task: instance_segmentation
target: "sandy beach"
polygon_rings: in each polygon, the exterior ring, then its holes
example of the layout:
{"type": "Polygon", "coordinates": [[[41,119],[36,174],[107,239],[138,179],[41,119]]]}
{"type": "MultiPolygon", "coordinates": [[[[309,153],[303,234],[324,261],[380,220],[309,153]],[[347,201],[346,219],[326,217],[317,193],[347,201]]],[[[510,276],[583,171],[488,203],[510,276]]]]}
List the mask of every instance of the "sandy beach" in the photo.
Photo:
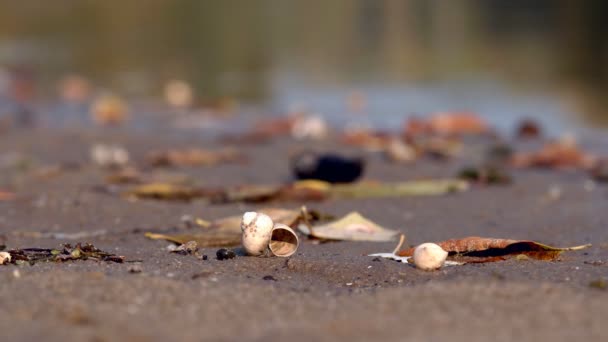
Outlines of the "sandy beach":
{"type": "MultiPolygon", "coordinates": [[[[181,219],[184,214],[211,220],[269,206],[246,204],[209,204],[204,201],[178,202],[151,200],[129,200],[104,188],[106,171],[89,162],[89,147],[96,142],[110,141],[126,147],[134,164],[141,163],[149,149],[191,146],[216,149],[221,144],[202,135],[172,133],[152,134],[120,129],[100,130],[85,128],[78,130],[42,129],[17,129],[0,135],[0,154],[18,154],[32,160],[28,168],[5,167],[0,177],[2,186],[18,194],[14,200],[0,202],[0,232],[8,249],[32,247],[55,248],[63,243],[90,242],[100,249],[126,257],[126,263],[87,261],[0,266],[0,329],[5,340],[87,341],[238,340],[333,340],[364,341],[385,339],[410,340],[504,341],[565,340],[604,341],[608,336],[604,322],[608,311],[608,292],[588,284],[608,277],[608,187],[590,182],[583,171],[511,170],[513,184],[497,186],[473,185],[469,191],[440,196],[367,199],[347,199],[305,203],[272,203],[277,207],[296,208],[302,205],[338,216],[356,210],[377,223],[405,233],[409,245],[469,236],[481,236],[534,240],[555,246],[594,245],[587,250],[564,253],[558,261],[515,260],[444,268],[428,273],[403,263],[366,256],[371,253],[392,251],[397,242],[334,242],[318,244],[301,235],[300,249],[290,258],[263,258],[239,256],[229,260],[215,260],[216,248],[202,248],[208,260],[167,252],[168,242],[144,238],[145,231],[183,230],[181,219]],[[78,241],[53,237],[51,233],[72,234],[98,232],[78,241]],[[61,171],[41,173],[43,166],[63,164],[61,171]],[[548,194],[558,186],[559,197],[548,194]]],[[[304,148],[326,151],[350,151],[334,142],[300,143],[280,138],[270,143],[238,147],[249,158],[247,163],[168,169],[205,185],[274,184],[290,180],[288,156],[304,148]]],[[[454,176],[467,160],[422,160],[410,165],[391,164],[378,154],[366,153],[367,167],[364,180],[396,181],[454,176]]]]}

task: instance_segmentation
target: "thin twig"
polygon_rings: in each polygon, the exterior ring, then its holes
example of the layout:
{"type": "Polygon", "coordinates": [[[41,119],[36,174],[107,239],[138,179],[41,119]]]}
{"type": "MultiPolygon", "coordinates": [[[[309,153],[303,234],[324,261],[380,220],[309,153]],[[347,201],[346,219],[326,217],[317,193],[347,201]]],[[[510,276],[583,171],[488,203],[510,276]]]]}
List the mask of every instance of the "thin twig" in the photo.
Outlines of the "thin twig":
{"type": "Polygon", "coordinates": [[[395,254],[397,254],[401,248],[405,241],[405,235],[403,234],[401,234],[399,242],[395,249],[394,249],[392,253],[395,254]]]}

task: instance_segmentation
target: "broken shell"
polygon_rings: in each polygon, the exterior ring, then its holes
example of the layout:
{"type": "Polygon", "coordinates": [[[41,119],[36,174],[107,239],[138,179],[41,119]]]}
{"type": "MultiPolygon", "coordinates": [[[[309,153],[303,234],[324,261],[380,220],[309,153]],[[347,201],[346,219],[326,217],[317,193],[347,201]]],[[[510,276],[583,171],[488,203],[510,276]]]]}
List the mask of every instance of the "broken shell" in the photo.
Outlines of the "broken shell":
{"type": "Polygon", "coordinates": [[[11,257],[10,253],[6,252],[0,252],[0,265],[6,264],[11,262],[11,257]]]}
{"type": "Polygon", "coordinates": [[[294,254],[297,250],[299,246],[299,240],[296,233],[292,229],[292,228],[284,224],[276,223],[273,228],[269,245],[270,252],[274,255],[280,257],[288,257],[294,254]]]}
{"type": "Polygon", "coordinates": [[[444,250],[438,245],[434,243],[423,243],[415,248],[413,256],[414,265],[418,268],[422,270],[428,271],[437,269],[442,267],[449,253],[444,250]]]}
{"type": "Polygon", "coordinates": [[[241,223],[242,235],[242,243],[244,248],[248,255],[256,256],[260,256],[265,254],[269,245],[274,224],[270,217],[264,214],[255,212],[246,212],[243,216],[241,223]]]}

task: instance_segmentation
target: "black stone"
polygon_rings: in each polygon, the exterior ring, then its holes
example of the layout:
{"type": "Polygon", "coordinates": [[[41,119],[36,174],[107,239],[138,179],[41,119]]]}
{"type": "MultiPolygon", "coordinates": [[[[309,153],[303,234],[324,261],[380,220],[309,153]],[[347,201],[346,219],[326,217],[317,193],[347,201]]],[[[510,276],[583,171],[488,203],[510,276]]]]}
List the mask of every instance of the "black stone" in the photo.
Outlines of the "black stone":
{"type": "Polygon", "coordinates": [[[366,164],[362,158],[351,158],[333,154],[317,154],[310,152],[305,152],[294,157],[291,161],[291,167],[295,178],[300,180],[307,179],[313,179],[325,181],[331,183],[348,183],[353,182],[362,176],[366,164]]]}
{"type": "Polygon", "coordinates": [[[236,257],[236,255],[234,251],[223,248],[221,249],[219,249],[216,253],[217,260],[224,260],[231,259],[236,257]]]}
{"type": "Polygon", "coordinates": [[[263,280],[270,281],[279,281],[271,275],[267,275],[263,277],[263,280]]]}

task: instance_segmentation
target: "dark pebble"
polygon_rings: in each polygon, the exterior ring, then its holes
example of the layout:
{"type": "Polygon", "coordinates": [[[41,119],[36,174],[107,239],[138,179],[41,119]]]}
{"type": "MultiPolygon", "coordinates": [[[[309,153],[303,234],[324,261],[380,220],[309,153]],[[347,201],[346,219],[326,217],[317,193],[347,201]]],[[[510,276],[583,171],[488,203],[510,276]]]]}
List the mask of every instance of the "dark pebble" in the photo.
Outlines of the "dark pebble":
{"type": "Polygon", "coordinates": [[[224,260],[231,259],[236,257],[236,255],[234,252],[234,251],[223,248],[221,249],[219,249],[216,253],[217,260],[224,260]]]}
{"type": "Polygon", "coordinates": [[[292,171],[296,179],[315,179],[325,181],[331,183],[349,183],[354,181],[361,177],[365,167],[365,161],[361,158],[352,158],[334,154],[318,154],[311,152],[305,152],[298,155],[291,160],[291,165],[292,171]]]}
{"type": "Polygon", "coordinates": [[[208,256],[207,255],[203,255],[202,258],[202,260],[208,260],[208,256]]]}
{"type": "Polygon", "coordinates": [[[279,281],[271,275],[267,275],[263,277],[263,280],[270,281],[279,281]]]}

